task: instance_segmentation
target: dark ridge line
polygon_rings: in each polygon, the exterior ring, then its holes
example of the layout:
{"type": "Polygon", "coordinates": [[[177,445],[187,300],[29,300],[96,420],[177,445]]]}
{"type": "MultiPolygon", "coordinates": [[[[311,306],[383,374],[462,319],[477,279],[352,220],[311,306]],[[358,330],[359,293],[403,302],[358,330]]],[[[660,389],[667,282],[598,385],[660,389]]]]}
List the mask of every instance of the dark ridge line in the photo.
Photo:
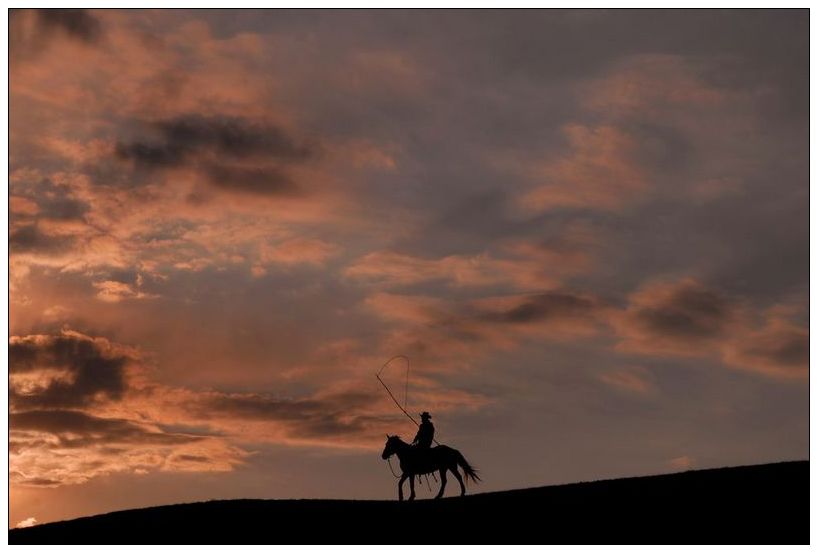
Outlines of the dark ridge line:
{"type": "MultiPolygon", "coordinates": [[[[597,484],[625,484],[635,481],[644,481],[652,479],[668,479],[705,473],[729,472],[733,474],[741,471],[765,468],[781,467],[785,465],[808,465],[809,459],[745,465],[727,466],[685,470],[684,471],[583,481],[478,493],[468,493],[464,497],[450,496],[437,500],[433,498],[425,498],[410,502],[403,502],[402,505],[416,505],[426,503],[455,502],[465,502],[507,495],[540,493],[546,490],[563,490],[567,488],[590,486],[597,484]]],[[[76,522],[147,511],[153,511],[195,506],[213,506],[218,504],[281,503],[293,502],[304,503],[373,505],[380,504],[400,504],[396,499],[337,499],[315,498],[288,498],[284,499],[268,498],[238,498],[236,499],[212,499],[200,501],[167,504],[105,512],[76,518],[49,522],[24,528],[9,528],[10,533],[24,532],[35,529],[46,529],[53,526],[60,526],[76,522]]]]}

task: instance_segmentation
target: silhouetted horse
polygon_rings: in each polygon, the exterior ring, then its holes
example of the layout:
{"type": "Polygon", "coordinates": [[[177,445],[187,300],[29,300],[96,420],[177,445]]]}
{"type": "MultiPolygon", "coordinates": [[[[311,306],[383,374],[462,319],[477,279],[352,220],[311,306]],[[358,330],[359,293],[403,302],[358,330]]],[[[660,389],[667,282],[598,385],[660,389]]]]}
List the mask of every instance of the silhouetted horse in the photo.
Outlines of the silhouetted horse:
{"type": "Polygon", "coordinates": [[[421,448],[415,447],[402,441],[399,436],[388,436],[382,458],[387,459],[394,454],[398,456],[402,473],[398,484],[399,500],[403,501],[403,483],[409,477],[411,491],[409,500],[413,500],[415,496],[414,482],[415,476],[432,473],[439,470],[441,481],[441,487],[435,498],[442,497],[447,483],[446,470],[451,471],[459,482],[461,489],[461,496],[465,494],[465,486],[458,469],[458,465],[462,468],[466,479],[480,480],[476,470],[470,465],[458,450],[442,445],[430,448],[421,448]]]}

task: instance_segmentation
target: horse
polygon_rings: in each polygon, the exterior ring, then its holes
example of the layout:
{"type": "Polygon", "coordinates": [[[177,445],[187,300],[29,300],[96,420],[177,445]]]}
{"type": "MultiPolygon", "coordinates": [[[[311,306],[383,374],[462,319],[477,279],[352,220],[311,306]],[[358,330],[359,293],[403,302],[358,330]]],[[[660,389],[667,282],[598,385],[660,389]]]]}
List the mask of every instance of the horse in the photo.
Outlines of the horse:
{"type": "Polygon", "coordinates": [[[447,481],[446,472],[451,471],[460,484],[461,496],[465,495],[466,490],[464,481],[458,470],[458,464],[462,469],[466,478],[477,482],[481,480],[476,471],[458,450],[442,445],[431,448],[419,448],[406,443],[397,435],[391,436],[387,434],[387,440],[382,455],[382,459],[387,459],[395,453],[398,457],[402,473],[398,485],[399,500],[403,501],[403,485],[406,479],[410,480],[410,500],[415,499],[415,476],[432,473],[439,470],[441,482],[441,487],[434,499],[438,499],[443,496],[447,481]]]}

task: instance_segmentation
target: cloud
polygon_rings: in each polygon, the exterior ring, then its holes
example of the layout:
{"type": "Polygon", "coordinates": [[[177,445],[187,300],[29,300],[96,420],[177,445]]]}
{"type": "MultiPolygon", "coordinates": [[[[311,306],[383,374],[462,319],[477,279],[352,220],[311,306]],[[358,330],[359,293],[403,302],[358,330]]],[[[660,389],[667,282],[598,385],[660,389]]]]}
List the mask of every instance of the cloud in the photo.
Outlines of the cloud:
{"type": "Polygon", "coordinates": [[[517,197],[518,207],[528,213],[552,212],[557,209],[614,212],[645,205],[661,197],[696,203],[713,202],[723,197],[740,194],[758,169],[757,165],[747,163],[748,158],[762,159],[770,156],[770,147],[752,138],[761,128],[757,119],[760,99],[770,92],[762,89],[719,86],[711,76],[725,60],[703,60],[699,57],[664,54],[637,54],[616,59],[602,72],[578,88],[579,112],[561,127],[565,143],[561,152],[553,154],[553,146],[539,158],[530,155],[504,162],[508,168],[522,175],[532,185],[517,197]]]}
{"type": "Polygon", "coordinates": [[[129,403],[146,384],[145,377],[126,370],[137,363],[139,355],[133,350],[102,338],[94,338],[72,331],[65,330],[59,335],[12,336],[9,343],[10,399],[10,432],[11,480],[16,484],[39,487],[50,487],[82,482],[99,475],[125,471],[138,473],[150,470],[179,471],[229,471],[247,455],[245,451],[212,434],[177,431],[159,424],[129,403]]]}
{"type": "Polygon", "coordinates": [[[240,395],[232,394],[214,397],[199,405],[202,417],[224,417],[232,419],[245,419],[269,422],[287,422],[290,435],[296,440],[307,440],[317,437],[328,437],[338,438],[346,434],[356,433],[363,429],[362,418],[358,416],[351,416],[346,413],[354,412],[356,407],[372,403],[376,398],[372,396],[357,398],[344,398],[340,401],[326,400],[322,401],[310,400],[285,401],[259,395],[240,395]]]}
{"type": "Polygon", "coordinates": [[[155,121],[146,125],[157,136],[157,140],[147,140],[117,143],[115,150],[116,156],[146,167],[174,167],[191,162],[194,154],[204,151],[220,156],[236,159],[259,157],[288,161],[303,161],[316,155],[314,148],[304,143],[298,143],[282,129],[269,123],[254,122],[240,117],[222,116],[182,115],[171,119],[155,121]]]}
{"type": "Polygon", "coordinates": [[[667,464],[671,469],[676,470],[689,470],[695,465],[696,461],[694,458],[686,455],[678,457],[667,460],[667,464]]]}
{"type": "Polygon", "coordinates": [[[564,130],[568,143],[569,153],[533,170],[533,177],[543,182],[519,198],[520,205],[524,210],[543,211],[558,208],[588,208],[606,210],[616,209],[636,197],[648,187],[649,179],[636,160],[637,142],[623,130],[608,125],[592,127],[578,124],[570,124],[564,130]]]}
{"type": "Polygon", "coordinates": [[[806,378],[809,370],[809,333],[807,328],[800,327],[778,315],[772,314],[761,328],[747,330],[725,345],[723,354],[725,362],[729,365],[754,371],[774,378],[793,379],[806,378]]]}
{"type": "Polygon", "coordinates": [[[39,214],[39,207],[36,202],[24,197],[18,196],[9,196],[9,210],[12,216],[33,216],[39,214]]]}
{"type": "Polygon", "coordinates": [[[291,194],[299,190],[286,170],[287,166],[313,158],[316,152],[314,147],[304,142],[297,142],[281,128],[270,123],[253,121],[233,116],[208,116],[188,114],[146,124],[147,128],[157,138],[116,143],[115,154],[120,159],[133,162],[137,168],[152,169],[170,169],[182,167],[191,167],[200,172],[208,183],[220,188],[264,194],[291,194]]]}
{"type": "Polygon", "coordinates": [[[411,296],[379,292],[366,298],[364,303],[366,307],[374,312],[380,317],[387,320],[405,321],[420,324],[428,324],[445,315],[451,306],[441,299],[429,296],[411,296]]]}
{"type": "Polygon", "coordinates": [[[534,290],[558,286],[564,277],[588,270],[592,263],[584,248],[574,249],[520,241],[512,241],[498,246],[495,253],[485,252],[475,255],[452,255],[431,259],[388,251],[377,251],[366,254],[349,265],[344,272],[350,278],[389,287],[403,286],[426,282],[439,281],[460,287],[482,287],[503,285],[516,290],[534,290]]]}
{"type": "Polygon", "coordinates": [[[36,525],[37,521],[38,520],[34,517],[29,517],[19,522],[15,525],[15,528],[27,528],[36,525]]]}
{"type": "Polygon", "coordinates": [[[726,336],[737,316],[737,306],[726,298],[693,279],[686,279],[679,281],[648,284],[632,295],[628,307],[620,319],[615,322],[623,339],[618,348],[623,351],[649,353],[667,353],[681,355],[701,355],[715,346],[720,339],[726,336]]]}
{"type": "Polygon", "coordinates": [[[55,41],[64,40],[63,44],[74,44],[84,47],[93,46],[99,43],[103,36],[103,26],[96,16],[84,9],[14,9],[9,11],[9,49],[10,61],[13,67],[24,61],[38,59],[55,41]]]}
{"type": "Polygon", "coordinates": [[[85,9],[15,9],[10,11],[10,49],[13,57],[36,55],[53,39],[59,35],[85,45],[91,45],[96,43],[101,39],[103,28],[98,18],[85,9]]]}
{"type": "Polygon", "coordinates": [[[211,163],[203,166],[202,171],[208,182],[214,186],[228,190],[232,190],[263,194],[289,195],[298,193],[300,189],[286,173],[275,167],[251,167],[231,166],[220,164],[211,163]]]}
{"type": "Polygon", "coordinates": [[[158,297],[157,295],[144,292],[138,289],[141,285],[141,279],[138,278],[136,283],[132,285],[124,282],[108,280],[96,282],[92,284],[98,291],[96,297],[101,300],[110,303],[117,303],[123,300],[130,299],[149,299],[158,297]]]}
{"type": "Polygon", "coordinates": [[[808,373],[809,355],[809,329],[797,325],[785,316],[792,310],[777,306],[759,314],[743,301],[728,298],[723,294],[691,278],[675,281],[655,282],[646,285],[630,296],[630,302],[625,311],[613,314],[611,321],[621,339],[616,349],[624,352],[651,355],[695,356],[716,357],[729,366],[759,373],[772,378],[787,379],[805,378],[808,373]],[[755,321],[761,317],[765,322],[760,326],[755,321]]]}
{"type": "Polygon", "coordinates": [[[10,197],[10,206],[12,213],[16,216],[37,216],[37,220],[63,221],[82,220],[90,208],[89,203],[75,195],[75,191],[70,178],[66,173],[55,173],[49,177],[44,177],[37,171],[28,174],[24,171],[18,171],[11,175],[10,182],[12,190],[21,190],[22,194],[10,197]]]}
{"type": "Polygon", "coordinates": [[[85,9],[36,9],[38,20],[44,31],[59,31],[79,41],[91,44],[99,40],[102,33],[102,27],[100,21],[85,9]]]}
{"type": "MultiPolygon", "coordinates": [[[[11,336],[9,348],[10,368],[10,446],[12,482],[28,486],[49,487],[82,482],[99,475],[115,472],[180,471],[226,471],[243,462],[248,453],[246,446],[253,443],[295,444],[332,447],[370,447],[395,419],[387,399],[372,388],[371,383],[346,379],[294,397],[265,393],[237,393],[169,386],[156,382],[137,351],[100,337],[95,338],[67,329],[56,335],[11,336]]],[[[471,407],[484,401],[479,395],[455,390],[441,391],[438,383],[424,378],[417,383],[417,396],[442,411],[471,407]]]]}
{"type": "Polygon", "coordinates": [[[244,462],[248,452],[215,438],[193,440],[161,441],[132,441],[116,442],[117,435],[105,442],[89,442],[78,448],[63,448],[53,442],[53,435],[43,431],[46,443],[37,443],[30,434],[20,439],[27,445],[17,448],[11,456],[10,482],[15,485],[49,488],[72,484],[80,484],[96,477],[114,473],[144,474],[153,471],[176,472],[221,472],[230,471],[244,462]]]}
{"type": "Polygon", "coordinates": [[[675,111],[674,117],[679,115],[678,110],[708,109],[720,109],[730,98],[732,91],[726,88],[720,89],[707,82],[703,75],[705,68],[680,55],[641,54],[628,57],[615,64],[602,78],[594,80],[587,88],[584,102],[590,109],[610,115],[646,118],[666,116],[675,111]]]}
{"type": "Polygon", "coordinates": [[[43,232],[40,225],[35,223],[20,226],[10,232],[9,239],[9,246],[13,253],[50,253],[68,250],[75,242],[74,238],[69,236],[51,235],[43,232]]]}
{"type": "Polygon", "coordinates": [[[155,122],[153,125],[164,139],[166,147],[177,155],[183,155],[195,150],[210,149],[218,154],[238,158],[261,155],[287,160],[302,160],[314,156],[314,150],[305,144],[297,144],[283,129],[268,123],[260,123],[237,117],[186,115],[167,120],[155,122]]]}
{"type": "Polygon", "coordinates": [[[56,440],[53,445],[59,449],[74,449],[103,444],[109,446],[117,444],[147,444],[170,445],[200,441],[203,437],[154,431],[133,421],[121,419],[103,418],[87,414],[81,411],[56,409],[58,410],[35,410],[10,413],[10,426],[17,435],[34,432],[49,435],[56,440]]]}
{"type": "Polygon", "coordinates": [[[453,300],[445,301],[435,297],[377,293],[367,298],[364,303],[366,309],[389,323],[380,347],[385,352],[401,351],[405,353],[418,363],[433,366],[446,371],[466,369],[477,361],[502,351],[512,351],[525,343],[566,342],[590,338],[605,331],[610,307],[596,297],[567,290],[554,290],[538,294],[518,294],[457,301],[453,300]]]}
{"type": "MultiPolygon", "coordinates": [[[[136,412],[130,411],[132,419],[96,415],[83,410],[58,408],[19,410],[23,406],[17,400],[9,417],[10,431],[10,479],[15,484],[37,487],[53,487],[84,482],[99,475],[121,472],[143,473],[151,470],[174,471],[226,471],[243,462],[246,452],[217,437],[204,434],[195,434],[166,430],[136,412]]],[[[121,412],[123,397],[113,398],[119,402],[121,412]]],[[[94,409],[93,405],[84,405],[83,409],[94,409]]]]}
{"type": "Polygon", "coordinates": [[[135,353],[131,350],[116,345],[102,338],[94,338],[75,332],[66,330],[59,335],[44,335],[12,336],[9,341],[10,404],[13,410],[35,407],[77,407],[104,400],[116,400],[121,398],[126,389],[125,371],[129,363],[135,361],[135,353]]]}
{"type": "Polygon", "coordinates": [[[34,254],[60,255],[72,250],[87,231],[83,218],[89,209],[89,205],[73,195],[70,189],[52,180],[35,177],[31,180],[19,177],[11,179],[11,190],[23,189],[26,195],[15,195],[10,198],[10,229],[9,244],[13,254],[27,253],[34,254]]]}
{"type": "Polygon", "coordinates": [[[515,324],[522,324],[559,319],[571,319],[587,317],[597,309],[599,304],[594,298],[568,293],[555,291],[525,297],[517,304],[498,311],[487,311],[480,316],[486,321],[515,324]]]}
{"type": "Polygon", "coordinates": [[[336,245],[320,239],[304,238],[293,238],[274,245],[264,244],[260,247],[257,269],[263,272],[263,267],[272,264],[277,264],[289,266],[302,264],[319,266],[323,264],[330,258],[340,253],[340,248],[336,245]]]}

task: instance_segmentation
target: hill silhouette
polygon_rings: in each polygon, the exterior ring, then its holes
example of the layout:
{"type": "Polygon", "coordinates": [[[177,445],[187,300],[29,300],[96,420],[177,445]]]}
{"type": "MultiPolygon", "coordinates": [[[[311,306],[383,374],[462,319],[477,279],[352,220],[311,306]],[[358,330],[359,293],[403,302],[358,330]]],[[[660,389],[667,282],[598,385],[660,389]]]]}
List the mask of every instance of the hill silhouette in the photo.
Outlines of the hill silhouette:
{"type": "Polygon", "coordinates": [[[186,543],[626,543],[809,543],[809,461],[798,461],[762,465],[691,471],[680,473],[533,488],[413,502],[333,500],[228,500],[164,506],[117,512],[9,531],[10,544],[102,543],[121,544],[186,543]]]}

